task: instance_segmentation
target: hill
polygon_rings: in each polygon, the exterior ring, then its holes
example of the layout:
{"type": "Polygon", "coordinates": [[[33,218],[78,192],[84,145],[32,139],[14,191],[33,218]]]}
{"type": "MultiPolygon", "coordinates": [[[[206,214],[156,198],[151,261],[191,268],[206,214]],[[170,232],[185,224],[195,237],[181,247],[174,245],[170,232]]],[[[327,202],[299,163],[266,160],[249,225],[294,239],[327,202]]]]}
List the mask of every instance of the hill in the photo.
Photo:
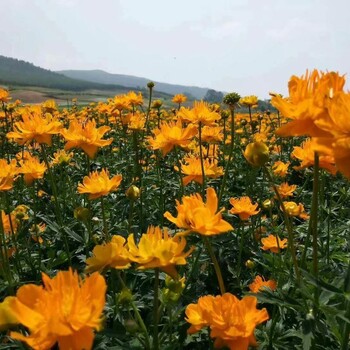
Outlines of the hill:
{"type": "Polygon", "coordinates": [[[16,59],[3,56],[0,55],[0,84],[20,86],[34,86],[73,91],[81,91],[94,89],[97,90],[112,90],[125,89],[125,87],[114,84],[100,84],[96,82],[91,82],[70,78],[64,75],[44,69],[34,65],[31,63],[16,59]]]}
{"type": "MultiPolygon", "coordinates": [[[[66,76],[66,77],[92,82],[103,84],[115,84],[124,86],[135,89],[136,88],[140,89],[145,87],[149,81],[154,80],[145,78],[128,75],[118,74],[113,74],[106,72],[102,70],[63,70],[56,72],[66,76]]],[[[207,92],[209,88],[204,88],[193,86],[188,86],[165,83],[155,81],[155,86],[154,90],[157,91],[162,92],[173,95],[183,93],[187,95],[196,99],[203,99],[207,92]]]]}

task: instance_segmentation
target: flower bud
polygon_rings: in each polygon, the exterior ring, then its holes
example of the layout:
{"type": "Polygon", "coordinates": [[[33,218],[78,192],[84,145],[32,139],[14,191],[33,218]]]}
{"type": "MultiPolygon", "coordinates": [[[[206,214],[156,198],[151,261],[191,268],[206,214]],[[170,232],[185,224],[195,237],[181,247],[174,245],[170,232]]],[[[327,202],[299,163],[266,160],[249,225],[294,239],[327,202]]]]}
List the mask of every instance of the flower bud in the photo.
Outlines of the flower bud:
{"type": "Polygon", "coordinates": [[[155,83],[151,81],[147,83],[147,87],[150,89],[152,89],[155,85],[155,83]]]}
{"type": "Polygon", "coordinates": [[[262,206],[263,209],[267,210],[271,209],[273,205],[273,201],[271,199],[267,199],[263,201],[262,206]]]}
{"type": "Polygon", "coordinates": [[[125,194],[128,199],[134,201],[140,197],[140,190],[137,186],[133,185],[131,185],[127,190],[125,194]]]}
{"type": "Polygon", "coordinates": [[[117,304],[127,305],[131,302],[132,298],[132,293],[130,289],[126,287],[124,287],[121,291],[121,292],[116,295],[116,300],[117,304]]]}
{"type": "Polygon", "coordinates": [[[87,208],[82,207],[78,207],[74,209],[74,217],[78,220],[84,222],[86,222],[89,218],[89,209],[87,208]]]}
{"type": "Polygon", "coordinates": [[[250,260],[248,260],[245,262],[245,266],[249,269],[253,269],[255,266],[255,265],[254,261],[250,260]]]}
{"type": "Polygon", "coordinates": [[[133,334],[139,331],[139,327],[136,321],[132,319],[126,319],[124,322],[124,326],[127,332],[133,334]]]}
{"type": "Polygon", "coordinates": [[[268,148],[266,144],[262,142],[252,142],[254,143],[249,143],[246,148],[244,154],[244,156],[249,163],[254,166],[257,167],[263,166],[269,159],[269,152],[268,148]]]}

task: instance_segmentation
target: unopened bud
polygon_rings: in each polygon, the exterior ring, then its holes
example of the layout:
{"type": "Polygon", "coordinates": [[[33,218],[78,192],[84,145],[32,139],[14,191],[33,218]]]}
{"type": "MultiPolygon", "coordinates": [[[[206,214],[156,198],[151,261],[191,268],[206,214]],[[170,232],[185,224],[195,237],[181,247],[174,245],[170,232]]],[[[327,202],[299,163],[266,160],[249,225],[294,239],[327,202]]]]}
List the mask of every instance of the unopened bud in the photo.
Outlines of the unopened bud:
{"type": "Polygon", "coordinates": [[[254,166],[257,167],[263,166],[269,159],[269,150],[266,144],[262,142],[252,142],[254,143],[249,143],[246,148],[244,154],[244,156],[249,163],[254,166]]]}
{"type": "Polygon", "coordinates": [[[132,185],[127,189],[126,193],[126,197],[129,199],[134,201],[140,197],[140,190],[137,186],[133,185],[132,185]]]}

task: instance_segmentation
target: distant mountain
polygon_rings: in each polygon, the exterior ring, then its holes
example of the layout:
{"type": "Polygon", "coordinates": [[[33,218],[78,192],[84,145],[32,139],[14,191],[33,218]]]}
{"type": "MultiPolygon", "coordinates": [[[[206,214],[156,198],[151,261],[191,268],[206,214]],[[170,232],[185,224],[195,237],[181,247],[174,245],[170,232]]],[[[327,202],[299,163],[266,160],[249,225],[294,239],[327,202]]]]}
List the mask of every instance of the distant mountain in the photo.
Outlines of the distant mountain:
{"type": "Polygon", "coordinates": [[[125,89],[125,87],[114,84],[100,84],[96,82],[90,82],[82,80],[73,79],[61,74],[35,66],[31,63],[16,59],[3,56],[0,55],[0,84],[27,86],[34,86],[73,91],[80,91],[96,89],[99,90],[116,90],[125,89]]]}
{"type": "MultiPolygon", "coordinates": [[[[154,80],[134,76],[119,74],[113,74],[106,72],[102,70],[64,70],[56,72],[66,76],[66,77],[92,82],[103,84],[115,84],[125,86],[130,88],[134,88],[142,89],[146,87],[148,82],[154,80]]],[[[188,86],[171,84],[167,83],[155,82],[155,86],[154,90],[174,95],[176,94],[183,93],[197,99],[202,99],[206,94],[209,88],[204,88],[192,86],[188,86]]]]}

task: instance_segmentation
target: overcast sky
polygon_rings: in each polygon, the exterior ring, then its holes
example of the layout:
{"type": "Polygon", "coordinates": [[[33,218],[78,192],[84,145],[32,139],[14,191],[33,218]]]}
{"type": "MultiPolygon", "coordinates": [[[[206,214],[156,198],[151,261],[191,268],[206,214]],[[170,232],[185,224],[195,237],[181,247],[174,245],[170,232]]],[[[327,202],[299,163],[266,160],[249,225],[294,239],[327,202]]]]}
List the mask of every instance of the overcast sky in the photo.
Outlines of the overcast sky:
{"type": "Polygon", "coordinates": [[[152,0],[0,0],[1,6],[0,35],[0,54],[25,60],[49,70],[74,69],[100,69],[113,73],[135,75],[157,81],[206,87],[229,92],[235,91],[243,95],[255,94],[264,99],[271,90],[286,94],[289,76],[305,74],[306,69],[336,70],[343,74],[350,72],[350,26],[349,22],[350,0],[152,0]]]}

